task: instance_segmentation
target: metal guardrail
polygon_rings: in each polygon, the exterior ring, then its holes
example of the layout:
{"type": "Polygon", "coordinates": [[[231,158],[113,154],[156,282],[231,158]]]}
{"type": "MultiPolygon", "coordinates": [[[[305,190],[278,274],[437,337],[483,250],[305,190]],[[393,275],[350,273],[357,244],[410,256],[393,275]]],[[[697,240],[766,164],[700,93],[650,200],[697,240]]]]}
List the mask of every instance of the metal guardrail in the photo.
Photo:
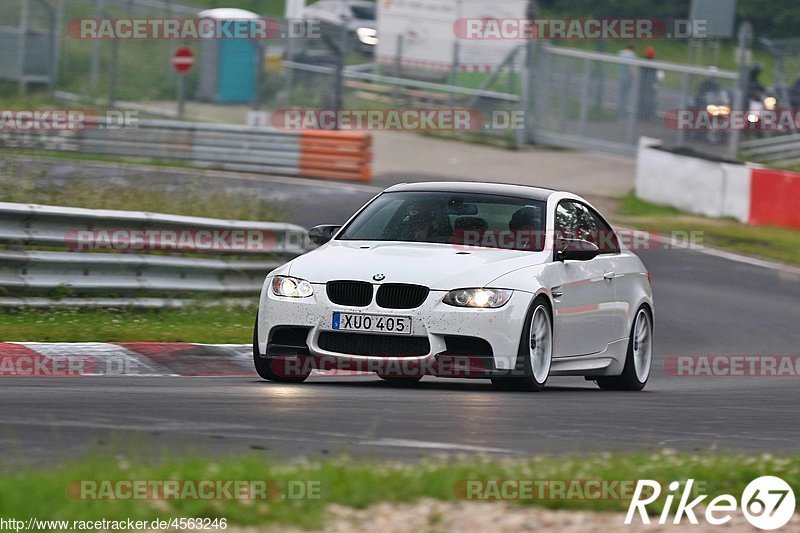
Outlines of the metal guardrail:
{"type": "MultiPolygon", "coordinates": [[[[472,88],[400,77],[383,75],[360,71],[356,68],[349,67],[343,70],[343,79],[348,80],[362,80],[391,87],[393,85],[458,95],[465,96],[491,98],[511,102],[519,102],[521,99],[519,95],[489,90],[472,88]]],[[[336,69],[332,67],[289,61],[283,61],[284,67],[296,70],[333,75],[336,69]]]]}
{"type": "Polygon", "coordinates": [[[756,139],[745,141],[740,144],[740,155],[745,158],[758,162],[768,163],[789,164],[795,164],[800,163],[800,134],[788,134],[760,139],[756,139]]]}
{"type": "MultiPolygon", "coordinates": [[[[289,259],[306,252],[306,229],[291,224],[225,220],[128,211],[101,210],[6,203],[0,203],[0,242],[7,246],[0,253],[0,305],[18,305],[27,301],[43,305],[48,301],[41,296],[56,290],[84,295],[101,292],[108,303],[118,305],[120,301],[149,306],[178,305],[180,301],[167,298],[145,298],[152,295],[198,293],[233,295],[252,295],[259,291],[267,272],[289,259]],[[25,246],[36,246],[40,249],[21,249],[25,246]]],[[[69,298],[61,302],[52,299],[52,304],[73,305],[82,299],[69,298]]],[[[102,304],[103,298],[89,298],[84,305],[102,304]]]]}
{"type": "MultiPolygon", "coordinates": [[[[108,230],[109,234],[116,230],[144,230],[148,229],[169,230],[227,230],[256,231],[271,235],[274,239],[270,241],[270,253],[300,254],[305,250],[306,229],[292,224],[265,222],[228,220],[134,211],[105,210],[0,202],[0,243],[64,247],[74,244],[75,235],[69,235],[81,231],[108,230]]],[[[226,249],[184,246],[181,250],[187,252],[231,252],[226,249]]],[[[236,254],[265,253],[262,249],[246,247],[236,250],[236,254]]]]}
{"type": "Polygon", "coordinates": [[[267,128],[162,120],[141,120],[135,124],[123,126],[112,121],[95,117],[86,117],[83,123],[71,129],[33,128],[22,130],[0,130],[0,148],[49,150],[177,162],[199,167],[249,172],[346,180],[367,181],[371,180],[371,136],[363,133],[332,131],[285,131],[267,128]]]}

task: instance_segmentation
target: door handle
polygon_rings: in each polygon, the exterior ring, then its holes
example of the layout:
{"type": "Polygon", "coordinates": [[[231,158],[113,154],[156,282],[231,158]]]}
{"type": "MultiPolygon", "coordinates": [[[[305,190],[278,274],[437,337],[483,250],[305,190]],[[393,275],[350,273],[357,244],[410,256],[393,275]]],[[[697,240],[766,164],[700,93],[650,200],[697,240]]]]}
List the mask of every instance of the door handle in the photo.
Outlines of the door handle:
{"type": "Polygon", "coordinates": [[[614,272],[608,272],[603,275],[604,279],[608,281],[613,280],[616,276],[614,272]]]}

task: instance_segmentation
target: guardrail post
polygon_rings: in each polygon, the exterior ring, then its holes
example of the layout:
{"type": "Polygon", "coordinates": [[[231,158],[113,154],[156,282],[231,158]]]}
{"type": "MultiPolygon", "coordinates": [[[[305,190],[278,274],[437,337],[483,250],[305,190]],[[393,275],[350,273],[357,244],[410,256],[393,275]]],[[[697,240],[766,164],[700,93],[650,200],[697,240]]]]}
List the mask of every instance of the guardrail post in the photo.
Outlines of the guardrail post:
{"type": "MultiPolygon", "coordinates": [[[[751,66],[747,60],[748,54],[746,51],[750,49],[752,45],[753,33],[752,25],[747,21],[741,23],[738,33],[738,46],[741,51],[741,61],[739,71],[739,76],[737,89],[735,93],[733,110],[744,110],[746,113],[748,104],[745,97],[748,91],[748,81],[751,66]]],[[[728,157],[733,160],[737,158],[739,149],[740,133],[737,128],[732,128],[729,138],[728,153],[728,157]]]]}

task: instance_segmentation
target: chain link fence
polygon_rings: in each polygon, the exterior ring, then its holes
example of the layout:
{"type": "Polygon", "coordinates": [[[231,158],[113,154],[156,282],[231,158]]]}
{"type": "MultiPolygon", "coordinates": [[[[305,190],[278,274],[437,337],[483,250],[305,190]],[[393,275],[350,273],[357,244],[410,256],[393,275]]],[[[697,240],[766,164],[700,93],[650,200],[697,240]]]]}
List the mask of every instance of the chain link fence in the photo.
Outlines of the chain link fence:
{"type": "Polygon", "coordinates": [[[283,44],[283,70],[271,76],[274,84],[281,88],[274,93],[274,100],[265,102],[267,108],[337,109],[362,112],[379,111],[387,112],[409,110],[435,112],[464,111],[474,118],[469,128],[436,129],[426,132],[435,135],[496,142],[506,145],[518,145],[524,134],[523,111],[521,94],[523,63],[516,53],[496,69],[475,69],[459,63],[457,45],[449,55],[452,61],[426,62],[406,57],[399,42],[395,55],[377,57],[365,52],[352,37],[340,33],[333,38],[325,39],[326,30],[323,26],[323,39],[287,42],[283,44]]]}
{"type": "MultiPolygon", "coordinates": [[[[352,30],[322,25],[318,35],[296,36],[282,19],[280,36],[256,43],[252,66],[256,87],[251,99],[243,100],[239,106],[270,111],[297,108],[323,110],[468,110],[481,117],[479,127],[464,131],[439,130],[430,133],[517,146],[531,142],[573,148],[586,148],[633,154],[640,136],[658,138],[669,148],[687,148],[716,157],[736,159],[740,141],[750,140],[752,134],[728,130],[706,130],[680,126],[675,118],[683,110],[709,110],[719,114],[746,108],[739,72],[627,57],[558,46],[542,41],[495,49],[486,62],[476,60],[475,43],[465,43],[457,39],[428,37],[427,45],[439,48],[436,61],[423,61],[407,34],[394,36],[396,42],[377,57],[352,30]]],[[[3,0],[0,5],[0,74],[8,79],[47,82],[53,56],[57,64],[57,88],[63,92],[110,101],[154,102],[172,111],[178,92],[179,78],[169,62],[176,48],[189,45],[198,57],[198,66],[185,77],[187,98],[218,104],[202,78],[208,76],[209,59],[222,45],[205,41],[76,39],[65,30],[74,19],[121,18],[195,18],[203,8],[166,0],[3,0]],[[50,42],[50,27],[55,27],[56,47],[50,42]]]]}
{"type": "Polygon", "coordinates": [[[19,82],[21,91],[25,91],[27,85],[31,83],[44,83],[53,82],[60,52],[59,47],[59,38],[64,5],[63,0],[3,0],[0,4],[0,79],[19,82]]]}
{"type": "Polygon", "coordinates": [[[538,50],[533,74],[531,140],[538,143],[598,149],[627,154],[635,154],[638,138],[642,136],[660,139],[667,148],[684,148],[690,146],[695,151],[718,157],[734,158],[736,153],[735,140],[728,131],[694,129],[696,123],[678,122],[680,113],[711,110],[717,113],[727,113],[741,105],[738,73],[707,67],[697,67],[644,59],[631,58],[545,45],[538,50]]]}

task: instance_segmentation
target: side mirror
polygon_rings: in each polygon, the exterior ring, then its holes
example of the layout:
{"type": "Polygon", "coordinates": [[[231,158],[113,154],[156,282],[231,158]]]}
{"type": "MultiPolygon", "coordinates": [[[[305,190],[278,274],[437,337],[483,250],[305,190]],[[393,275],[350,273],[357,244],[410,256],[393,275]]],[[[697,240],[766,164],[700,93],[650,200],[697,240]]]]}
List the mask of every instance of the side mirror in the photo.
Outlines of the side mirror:
{"type": "Polygon", "coordinates": [[[556,261],[574,260],[581,261],[587,261],[596,257],[599,253],[599,249],[594,243],[579,239],[556,239],[556,250],[555,257],[556,261]]]}
{"type": "Polygon", "coordinates": [[[324,244],[330,241],[335,233],[342,227],[338,225],[318,225],[309,230],[308,235],[309,239],[314,243],[320,245],[324,244]]]}

